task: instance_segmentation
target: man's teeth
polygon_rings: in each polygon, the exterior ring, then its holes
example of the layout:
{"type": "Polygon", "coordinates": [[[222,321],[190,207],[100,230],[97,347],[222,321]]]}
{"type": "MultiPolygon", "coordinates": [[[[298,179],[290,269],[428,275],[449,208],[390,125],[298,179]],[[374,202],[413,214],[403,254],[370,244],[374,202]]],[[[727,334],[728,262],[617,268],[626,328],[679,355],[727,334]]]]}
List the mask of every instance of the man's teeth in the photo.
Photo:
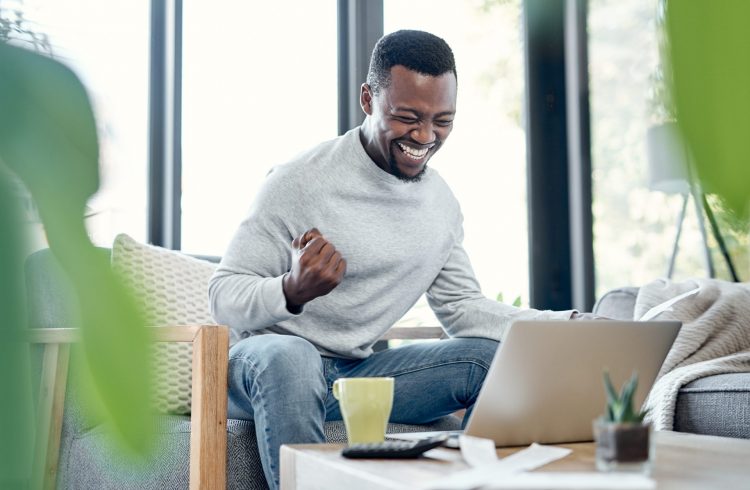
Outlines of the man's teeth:
{"type": "Polygon", "coordinates": [[[413,159],[418,160],[422,158],[426,155],[430,148],[426,148],[419,150],[415,149],[405,145],[398,143],[398,145],[406,155],[413,159]]]}

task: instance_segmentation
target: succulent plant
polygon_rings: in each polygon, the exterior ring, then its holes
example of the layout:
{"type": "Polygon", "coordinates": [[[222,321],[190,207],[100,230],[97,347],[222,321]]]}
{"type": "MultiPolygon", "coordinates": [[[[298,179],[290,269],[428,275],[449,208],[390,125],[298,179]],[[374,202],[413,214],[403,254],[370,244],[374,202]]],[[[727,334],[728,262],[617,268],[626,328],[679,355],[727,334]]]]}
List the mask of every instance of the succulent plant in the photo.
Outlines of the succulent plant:
{"type": "Polygon", "coordinates": [[[609,374],[606,370],[604,373],[604,382],[607,394],[607,404],[605,413],[603,417],[606,422],[617,423],[621,424],[626,423],[641,423],[648,411],[646,410],[635,412],[633,408],[633,398],[637,387],[638,379],[637,374],[633,373],[632,377],[625,383],[619,395],[615,389],[610,378],[609,374]]]}

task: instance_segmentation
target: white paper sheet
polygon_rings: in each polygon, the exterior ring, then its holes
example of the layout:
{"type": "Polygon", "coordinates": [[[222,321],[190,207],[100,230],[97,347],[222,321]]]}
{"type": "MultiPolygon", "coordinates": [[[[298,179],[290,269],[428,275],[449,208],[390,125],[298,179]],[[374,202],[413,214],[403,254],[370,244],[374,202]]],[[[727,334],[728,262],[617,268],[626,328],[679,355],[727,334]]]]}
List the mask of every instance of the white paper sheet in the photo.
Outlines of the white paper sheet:
{"type": "Polygon", "coordinates": [[[472,467],[476,467],[494,463],[498,461],[494,440],[464,435],[459,435],[460,452],[465,462],[472,467]]]}
{"type": "Polygon", "coordinates": [[[422,489],[426,490],[467,490],[484,487],[515,473],[532,470],[568,455],[572,450],[558,447],[540,445],[536,443],[527,448],[502,459],[466,470],[457,472],[445,477],[441,477],[439,481],[428,482],[422,489]]]}
{"type": "Polygon", "coordinates": [[[440,447],[425,452],[423,455],[426,458],[450,462],[465,462],[460,452],[454,449],[448,449],[440,447]]]}
{"type": "Polygon", "coordinates": [[[530,471],[537,468],[562,458],[570,454],[573,451],[570,449],[552,446],[547,446],[534,443],[526,449],[517,452],[500,460],[493,466],[496,470],[500,470],[507,473],[512,473],[524,471],[530,471]]]}
{"type": "Polygon", "coordinates": [[[640,319],[639,321],[648,321],[666,311],[672,311],[672,306],[683,299],[698,293],[701,288],[699,286],[694,289],[681,294],[649,309],[640,319]]]}

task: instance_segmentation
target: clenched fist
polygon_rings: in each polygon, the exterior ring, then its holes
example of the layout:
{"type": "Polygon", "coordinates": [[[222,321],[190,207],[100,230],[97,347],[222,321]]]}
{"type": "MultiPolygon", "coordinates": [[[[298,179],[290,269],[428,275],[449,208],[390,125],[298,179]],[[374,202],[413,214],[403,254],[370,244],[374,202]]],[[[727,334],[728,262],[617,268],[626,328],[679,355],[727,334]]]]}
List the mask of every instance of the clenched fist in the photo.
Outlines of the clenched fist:
{"type": "Polygon", "coordinates": [[[287,309],[291,312],[299,312],[304,304],[316,298],[327,294],[340,284],[346,270],[346,261],[330,242],[329,243],[315,227],[292,240],[292,263],[291,270],[283,277],[283,289],[287,302],[287,309]]]}

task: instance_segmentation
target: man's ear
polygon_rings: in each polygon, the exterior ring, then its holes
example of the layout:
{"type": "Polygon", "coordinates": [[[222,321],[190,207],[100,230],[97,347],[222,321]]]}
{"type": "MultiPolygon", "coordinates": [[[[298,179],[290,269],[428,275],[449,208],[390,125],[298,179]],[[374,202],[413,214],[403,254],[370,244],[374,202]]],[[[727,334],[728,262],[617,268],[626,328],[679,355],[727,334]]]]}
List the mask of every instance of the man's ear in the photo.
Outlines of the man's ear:
{"type": "Polygon", "coordinates": [[[360,100],[360,104],[363,111],[368,115],[372,115],[373,96],[371,88],[366,82],[361,85],[360,100]]]}

